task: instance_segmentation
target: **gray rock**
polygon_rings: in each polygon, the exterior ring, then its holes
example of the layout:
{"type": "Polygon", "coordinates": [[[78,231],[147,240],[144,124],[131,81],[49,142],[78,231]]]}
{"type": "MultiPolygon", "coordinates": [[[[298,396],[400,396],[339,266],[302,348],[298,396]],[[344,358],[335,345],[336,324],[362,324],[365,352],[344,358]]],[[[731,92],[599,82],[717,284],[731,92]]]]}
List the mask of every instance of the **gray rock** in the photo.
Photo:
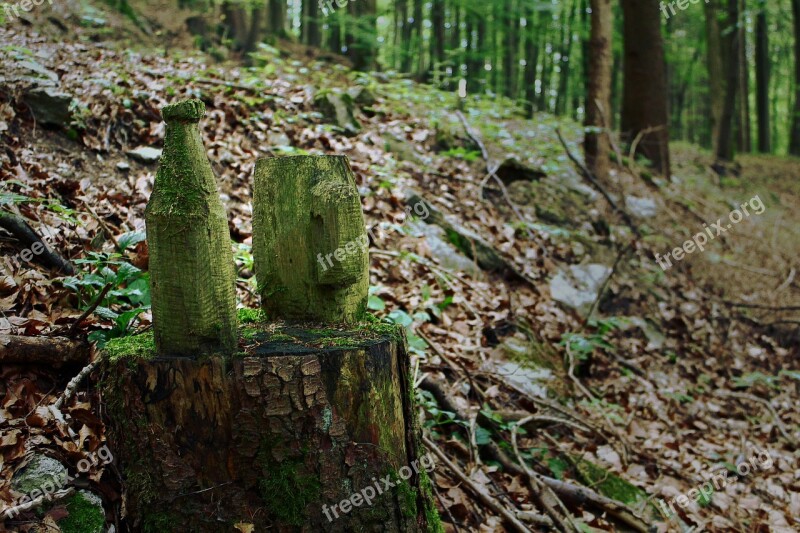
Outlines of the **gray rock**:
{"type": "Polygon", "coordinates": [[[28,106],[30,106],[36,120],[40,124],[61,127],[65,127],[70,123],[72,116],[72,111],[73,99],[71,95],[60,91],[52,87],[37,87],[30,90],[23,95],[23,99],[28,106]]]}
{"type": "Polygon", "coordinates": [[[16,65],[19,67],[24,68],[37,74],[41,77],[49,80],[52,82],[58,82],[58,75],[54,72],[46,68],[37,62],[28,60],[16,62],[16,65]]]}
{"type": "Polygon", "coordinates": [[[28,494],[34,490],[41,490],[44,486],[55,485],[62,486],[66,483],[68,472],[66,467],[58,461],[48,456],[37,454],[21,469],[14,473],[11,484],[13,490],[24,494],[28,494]]]}
{"type": "Polygon", "coordinates": [[[411,220],[407,222],[407,226],[411,234],[418,236],[424,236],[429,247],[432,256],[436,257],[439,263],[443,268],[454,271],[466,273],[475,278],[479,278],[483,275],[481,270],[474,262],[463,255],[448,241],[445,231],[439,226],[426,224],[420,220],[411,220]]]}
{"type": "Polygon", "coordinates": [[[535,397],[543,398],[547,398],[546,382],[553,379],[552,371],[542,368],[532,368],[509,361],[496,362],[490,359],[485,362],[482,366],[482,370],[500,375],[501,379],[513,387],[535,397]]]}
{"type": "Polygon", "coordinates": [[[551,297],[556,301],[573,309],[583,316],[587,314],[592,304],[596,299],[603,284],[611,273],[611,268],[604,265],[603,264],[570,265],[568,270],[559,270],[550,282],[551,297]]]}
{"type": "Polygon", "coordinates": [[[130,169],[130,165],[126,162],[125,161],[121,161],[116,164],[116,168],[121,171],[126,171],[130,169]]]}
{"type": "Polygon", "coordinates": [[[354,86],[347,90],[354,103],[363,106],[373,106],[377,101],[375,96],[369,88],[362,86],[354,86]]]}
{"type": "Polygon", "coordinates": [[[137,161],[147,164],[155,163],[159,160],[162,154],[162,150],[157,148],[141,146],[127,152],[126,153],[128,156],[137,161]]]}
{"type": "Polygon", "coordinates": [[[325,118],[335,125],[344,130],[347,135],[354,135],[361,131],[361,125],[356,118],[354,112],[354,104],[353,99],[349,94],[345,93],[330,91],[325,91],[318,94],[313,101],[315,105],[325,118]]]}
{"type": "Polygon", "coordinates": [[[447,240],[465,255],[476,262],[483,270],[506,273],[520,279],[520,274],[512,264],[507,261],[484,239],[468,228],[461,226],[453,219],[437,209],[415,192],[409,191],[406,195],[407,207],[411,209],[416,213],[426,213],[424,219],[427,224],[438,226],[444,230],[447,240]]]}
{"type": "Polygon", "coordinates": [[[655,216],[658,211],[658,207],[655,201],[651,198],[641,198],[629,195],[625,197],[625,205],[628,212],[632,215],[639,218],[650,218],[655,216]]]}

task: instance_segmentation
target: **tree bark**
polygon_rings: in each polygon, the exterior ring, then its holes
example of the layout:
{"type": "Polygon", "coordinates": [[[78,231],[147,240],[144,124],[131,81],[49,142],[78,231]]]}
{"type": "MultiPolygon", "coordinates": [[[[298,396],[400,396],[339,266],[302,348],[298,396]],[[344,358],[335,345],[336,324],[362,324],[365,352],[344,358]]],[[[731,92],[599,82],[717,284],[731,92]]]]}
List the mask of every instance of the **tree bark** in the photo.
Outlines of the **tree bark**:
{"type": "Polygon", "coordinates": [[[794,90],[795,94],[794,99],[794,108],[792,114],[789,153],[793,155],[800,156],[800,0],[792,0],[792,4],[794,25],[794,45],[795,77],[794,90]]]}
{"type": "Polygon", "coordinates": [[[611,101],[612,52],[613,22],[611,0],[591,0],[591,25],[589,73],[585,125],[587,129],[585,140],[585,156],[588,168],[600,179],[607,179],[610,166],[609,153],[611,149],[609,138],[610,130],[609,120],[611,101]]]}
{"type": "Polygon", "coordinates": [[[733,133],[733,124],[736,108],[736,99],[740,80],[739,73],[740,59],[739,55],[740,35],[736,25],[739,20],[739,0],[728,0],[728,6],[726,20],[726,34],[722,41],[725,58],[725,84],[724,99],[719,130],[719,139],[715,156],[715,163],[722,164],[733,161],[734,156],[733,133]]]}
{"type": "Polygon", "coordinates": [[[758,151],[762,153],[770,153],[771,149],[770,135],[769,94],[770,61],[769,54],[769,42],[766,11],[766,1],[762,0],[759,6],[759,10],[756,16],[756,51],[755,55],[756,71],[756,107],[758,126],[758,151]]]}
{"type": "Polygon", "coordinates": [[[236,306],[235,283],[236,276],[226,212],[220,199],[215,176],[207,157],[197,122],[205,115],[205,106],[201,100],[187,100],[163,108],[162,115],[167,125],[163,153],[151,196],[145,211],[145,217],[150,258],[149,262],[153,321],[156,345],[160,355],[196,356],[201,354],[217,352],[229,353],[236,349],[236,306]]]}
{"type": "Polygon", "coordinates": [[[719,145],[721,124],[725,95],[725,76],[723,60],[722,40],[718,15],[719,11],[718,0],[711,0],[704,4],[706,26],[707,60],[710,105],[711,147],[713,153],[717,153],[719,145]]]}
{"type": "MultiPolygon", "coordinates": [[[[749,67],[746,52],[747,44],[746,39],[747,35],[746,28],[744,21],[744,15],[742,15],[742,19],[738,25],[738,42],[737,40],[739,97],[737,100],[738,104],[738,119],[737,123],[738,135],[738,150],[743,153],[748,153],[752,151],[752,144],[750,110],[750,98],[749,67]]],[[[744,13],[745,5],[743,0],[739,0],[739,13],[744,13]]]]}
{"type": "Polygon", "coordinates": [[[320,22],[320,11],[318,2],[311,0],[306,0],[302,2],[303,17],[301,25],[302,42],[307,45],[320,48],[322,41],[320,22]]]}
{"type": "Polygon", "coordinates": [[[665,176],[670,176],[667,87],[663,41],[661,33],[661,16],[658,2],[654,0],[623,0],[624,28],[624,88],[621,130],[630,143],[641,133],[648,129],[650,133],[644,133],[637,147],[637,153],[643,155],[652,162],[654,169],[665,176]]]}
{"type": "Polygon", "coordinates": [[[354,323],[360,320],[366,309],[369,281],[368,239],[355,180],[346,156],[297,156],[261,159],[256,162],[253,197],[253,247],[256,275],[260,285],[262,306],[270,318],[354,323]]]}
{"type": "Polygon", "coordinates": [[[433,503],[427,471],[434,466],[422,453],[414,408],[409,359],[401,331],[374,329],[368,325],[353,331],[291,327],[276,330],[258,323],[248,328],[242,354],[229,360],[215,355],[200,361],[185,359],[133,359],[115,350],[116,360],[105,359],[103,397],[107,406],[110,443],[125,479],[126,529],[134,531],[170,531],[178,523],[181,531],[218,533],[226,524],[252,524],[256,531],[372,531],[405,532],[442,531],[433,503]]]}

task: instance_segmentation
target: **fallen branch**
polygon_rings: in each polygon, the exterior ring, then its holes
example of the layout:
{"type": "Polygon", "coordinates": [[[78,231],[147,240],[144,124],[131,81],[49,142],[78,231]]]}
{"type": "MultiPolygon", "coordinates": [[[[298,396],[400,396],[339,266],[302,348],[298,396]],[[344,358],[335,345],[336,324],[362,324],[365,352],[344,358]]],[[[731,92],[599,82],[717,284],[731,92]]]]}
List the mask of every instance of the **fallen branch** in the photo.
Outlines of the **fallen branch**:
{"type": "Polygon", "coordinates": [[[500,165],[492,165],[487,149],[483,143],[473,132],[463,113],[459,110],[456,114],[464,127],[466,132],[470,139],[478,145],[481,151],[482,156],[486,165],[487,177],[481,182],[479,190],[479,196],[483,199],[483,189],[490,178],[494,179],[498,185],[505,199],[520,222],[524,224],[529,237],[534,237],[525,218],[511,198],[505,185],[496,173],[500,165]]]}
{"type": "Polygon", "coordinates": [[[542,508],[553,521],[556,526],[560,531],[568,533],[574,532],[578,533],[579,531],[570,514],[561,501],[538,477],[528,466],[523,459],[520,453],[517,442],[517,435],[519,427],[530,421],[534,417],[528,417],[515,424],[512,428],[512,445],[519,464],[525,472],[531,492],[537,505],[542,508]]]}
{"type": "Polygon", "coordinates": [[[737,302],[726,300],[715,300],[717,301],[731,307],[749,308],[756,309],[775,311],[800,311],[800,306],[772,306],[757,304],[753,304],[742,302],[737,302]]]}
{"type": "Polygon", "coordinates": [[[598,181],[584,163],[577,159],[570,150],[559,129],[557,127],[556,132],[558,137],[570,160],[578,167],[584,177],[596,188],[609,204],[613,210],[620,214],[624,221],[630,228],[637,237],[641,237],[639,230],[628,213],[623,208],[619,207],[602,185],[598,181]]]}
{"type": "Polygon", "coordinates": [[[30,251],[31,258],[30,260],[57,272],[62,272],[69,275],[73,275],[75,271],[71,263],[56,252],[50,249],[46,244],[22,217],[8,212],[0,211],[0,227],[12,234],[26,249],[30,251]],[[38,254],[33,251],[34,246],[43,248],[38,254]]]}
{"type": "Polygon", "coordinates": [[[90,357],[90,345],[84,341],[74,340],[62,337],[22,336],[0,334],[0,363],[7,364],[45,364],[57,367],[67,364],[85,363],[90,357]]]}
{"type": "Polygon", "coordinates": [[[71,495],[75,492],[75,488],[69,487],[67,488],[56,492],[51,495],[42,495],[28,502],[12,507],[5,509],[3,512],[6,518],[10,518],[14,517],[20,513],[40,506],[46,502],[44,501],[57,501],[71,495]]]}
{"type": "Polygon", "coordinates": [[[427,448],[435,454],[461,482],[465,484],[478,499],[480,501],[494,512],[501,516],[511,530],[523,533],[531,533],[531,530],[519,521],[516,516],[503,506],[482,487],[478,485],[473,481],[453,462],[447,457],[435,443],[426,436],[423,436],[423,442],[427,448]]]}

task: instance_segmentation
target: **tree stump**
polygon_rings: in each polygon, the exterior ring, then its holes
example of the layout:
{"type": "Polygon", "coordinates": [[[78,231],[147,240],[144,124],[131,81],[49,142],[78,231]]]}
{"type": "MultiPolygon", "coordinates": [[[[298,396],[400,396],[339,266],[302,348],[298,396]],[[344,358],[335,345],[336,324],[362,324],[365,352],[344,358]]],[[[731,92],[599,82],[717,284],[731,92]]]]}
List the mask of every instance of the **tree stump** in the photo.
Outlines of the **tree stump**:
{"type": "Polygon", "coordinates": [[[441,526],[433,504],[427,470],[433,466],[427,455],[421,457],[405,341],[402,328],[372,323],[349,330],[251,323],[242,329],[241,352],[232,357],[212,356],[201,360],[154,358],[154,346],[145,339],[111,341],[106,350],[107,374],[103,392],[110,418],[109,437],[126,482],[127,529],[131,531],[234,532],[236,523],[255,525],[255,531],[367,531],[396,532],[441,531],[441,526]]]}

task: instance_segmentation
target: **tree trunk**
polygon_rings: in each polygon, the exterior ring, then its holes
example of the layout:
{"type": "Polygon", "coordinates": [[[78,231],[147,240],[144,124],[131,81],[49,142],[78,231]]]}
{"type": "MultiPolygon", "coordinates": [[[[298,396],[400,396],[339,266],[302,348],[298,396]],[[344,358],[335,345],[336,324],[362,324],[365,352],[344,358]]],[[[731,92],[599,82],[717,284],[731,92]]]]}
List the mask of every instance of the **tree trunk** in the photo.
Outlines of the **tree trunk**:
{"type": "Polygon", "coordinates": [[[198,122],[205,114],[205,106],[201,100],[188,100],[165,107],[162,112],[166,125],[164,149],[150,198],[145,211],[155,341],[159,355],[194,356],[216,352],[230,353],[236,349],[236,306],[235,283],[236,276],[226,212],[219,196],[217,184],[201,138],[198,122]]]}
{"type": "Polygon", "coordinates": [[[591,25],[589,73],[585,124],[587,128],[585,139],[585,156],[587,165],[598,178],[607,179],[610,165],[609,154],[611,148],[609,139],[610,129],[609,121],[611,100],[612,51],[613,23],[611,0],[591,0],[591,25]],[[590,132],[589,128],[599,130],[590,132]]]}
{"type": "Polygon", "coordinates": [[[792,115],[789,153],[793,155],[800,156],[800,0],[792,0],[792,5],[794,21],[794,47],[795,77],[794,90],[795,94],[794,99],[794,107],[792,115]]]}
{"type": "Polygon", "coordinates": [[[766,13],[766,1],[762,0],[756,18],[756,51],[755,55],[756,69],[756,107],[758,127],[758,151],[764,153],[770,153],[771,149],[770,145],[769,86],[770,66],[768,31],[766,13]]]}
{"type": "Polygon", "coordinates": [[[706,26],[707,54],[708,77],[710,105],[711,145],[713,153],[717,153],[720,139],[720,128],[725,96],[725,76],[723,60],[722,40],[718,15],[719,11],[718,0],[711,0],[704,5],[706,26]]]}
{"type": "Polygon", "coordinates": [[[722,39],[723,47],[726,57],[724,102],[719,129],[719,140],[715,156],[715,163],[721,163],[732,162],[734,157],[733,138],[733,121],[736,109],[736,100],[739,83],[739,32],[736,28],[739,18],[739,0],[728,0],[728,7],[726,21],[726,36],[722,39]]]}
{"type": "Polygon", "coordinates": [[[243,6],[234,2],[229,2],[225,1],[222,5],[223,24],[227,38],[231,40],[233,50],[241,50],[242,46],[246,39],[247,35],[246,18],[243,6]]]}
{"type": "Polygon", "coordinates": [[[301,30],[302,42],[309,46],[320,47],[322,43],[322,39],[320,23],[320,11],[318,2],[310,0],[305,0],[302,4],[303,16],[301,26],[301,30]]]}
{"type": "Polygon", "coordinates": [[[629,142],[633,142],[639,134],[645,131],[637,147],[637,153],[643,155],[652,162],[654,168],[664,176],[669,176],[670,171],[667,88],[663,42],[661,31],[661,16],[657,0],[623,0],[624,26],[624,91],[621,130],[629,142]]]}
{"type": "Polygon", "coordinates": [[[528,118],[532,118],[534,114],[536,103],[536,81],[539,50],[538,43],[538,17],[536,17],[536,12],[533,6],[527,6],[525,13],[526,20],[525,45],[525,64],[524,80],[526,99],[526,114],[528,118]]]}
{"type": "Polygon", "coordinates": [[[445,23],[445,19],[446,7],[445,0],[433,0],[431,10],[432,34],[430,45],[431,64],[430,69],[431,74],[429,77],[436,86],[440,86],[445,66],[445,46],[446,42],[445,23]]]}
{"type": "MultiPolygon", "coordinates": [[[[737,44],[738,54],[739,93],[738,104],[739,111],[737,124],[738,128],[738,147],[740,152],[745,153],[752,152],[751,124],[750,115],[750,103],[749,68],[746,53],[747,44],[746,39],[747,34],[743,15],[741,22],[738,26],[738,40],[737,44]]],[[[739,13],[744,13],[744,0],[739,0],[739,13]]]]}
{"type": "Polygon", "coordinates": [[[505,0],[505,6],[506,10],[504,16],[507,35],[505,42],[505,50],[503,66],[505,82],[504,87],[504,94],[512,99],[516,99],[517,95],[517,76],[519,61],[519,41],[519,8],[513,0],[505,0]]]}
{"type": "Polygon", "coordinates": [[[361,319],[366,309],[369,279],[368,241],[358,191],[346,156],[297,156],[259,159],[256,164],[253,195],[253,250],[256,274],[261,291],[262,306],[270,318],[353,323],[361,319]]]}
{"type": "Polygon", "coordinates": [[[376,0],[359,0],[351,3],[347,6],[350,17],[345,26],[345,42],[347,49],[347,55],[353,63],[354,70],[368,71],[375,69],[375,59],[377,43],[377,27],[376,0]]]}
{"type": "Polygon", "coordinates": [[[287,33],[287,5],[286,0],[268,0],[268,12],[269,10],[268,26],[270,33],[279,37],[286,37],[287,33]]]}
{"type": "Polygon", "coordinates": [[[210,357],[199,361],[187,359],[147,359],[153,353],[146,338],[138,341],[139,359],[110,342],[105,362],[103,397],[107,406],[109,439],[126,484],[125,502],[127,531],[173,531],[178,523],[181,531],[214,533],[231,530],[233,524],[252,524],[256,531],[363,531],[418,532],[443,531],[433,504],[428,473],[434,466],[430,455],[423,456],[419,442],[409,360],[401,330],[371,324],[352,331],[295,327],[275,329],[257,322],[243,329],[242,353],[235,358],[210,357]]]}

